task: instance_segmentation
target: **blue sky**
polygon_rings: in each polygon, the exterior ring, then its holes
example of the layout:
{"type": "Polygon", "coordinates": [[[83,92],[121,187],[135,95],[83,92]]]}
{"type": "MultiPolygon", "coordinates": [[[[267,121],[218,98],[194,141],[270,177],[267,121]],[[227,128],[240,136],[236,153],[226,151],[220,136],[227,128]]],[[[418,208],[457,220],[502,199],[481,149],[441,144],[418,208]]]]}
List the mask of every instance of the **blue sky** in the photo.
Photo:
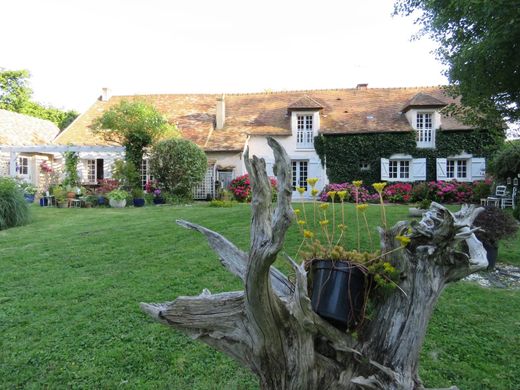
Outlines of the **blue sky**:
{"type": "Polygon", "coordinates": [[[411,37],[418,29],[411,18],[392,17],[393,0],[324,0],[320,2],[304,0],[223,1],[193,0],[187,1],[159,0],[8,0],[2,2],[0,67],[11,69],[28,69],[31,73],[31,84],[35,100],[61,108],[83,111],[99,96],[102,87],[110,87],[114,94],[256,92],[266,90],[293,90],[355,87],[359,83],[368,83],[370,87],[401,87],[445,84],[442,67],[431,52],[436,45],[427,39],[411,41],[411,37]]]}

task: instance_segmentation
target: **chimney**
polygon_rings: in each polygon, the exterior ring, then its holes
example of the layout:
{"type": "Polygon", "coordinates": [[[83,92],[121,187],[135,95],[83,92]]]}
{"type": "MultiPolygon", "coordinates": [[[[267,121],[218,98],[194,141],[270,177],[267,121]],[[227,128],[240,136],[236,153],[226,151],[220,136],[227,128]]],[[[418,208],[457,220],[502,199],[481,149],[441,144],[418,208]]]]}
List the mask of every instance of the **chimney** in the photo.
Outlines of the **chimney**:
{"type": "Polygon", "coordinates": [[[108,101],[111,97],[111,91],[110,89],[105,87],[106,88],[102,88],[102,92],[100,98],[101,101],[108,101]]]}
{"type": "Polygon", "coordinates": [[[368,87],[368,83],[359,83],[361,84],[357,84],[356,89],[359,90],[366,90],[368,87]]]}
{"type": "Polygon", "coordinates": [[[223,93],[222,96],[217,98],[216,113],[216,129],[221,129],[224,127],[225,123],[225,96],[223,93]]]}

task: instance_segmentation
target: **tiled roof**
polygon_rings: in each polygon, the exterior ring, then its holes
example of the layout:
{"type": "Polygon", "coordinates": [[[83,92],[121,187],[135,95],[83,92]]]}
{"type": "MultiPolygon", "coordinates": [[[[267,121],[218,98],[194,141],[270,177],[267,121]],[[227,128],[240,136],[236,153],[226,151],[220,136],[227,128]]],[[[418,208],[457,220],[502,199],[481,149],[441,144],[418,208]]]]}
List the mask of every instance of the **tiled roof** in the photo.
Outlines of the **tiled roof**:
{"type": "Polygon", "coordinates": [[[314,110],[323,108],[323,105],[307,95],[290,104],[288,107],[289,110],[310,109],[314,109],[314,110]]]}
{"type": "Polygon", "coordinates": [[[60,131],[58,127],[53,122],[18,113],[0,109],[0,145],[19,146],[44,145],[49,144],[60,131]]]}
{"type": "MultiPolygon", "coordinates": [[[[411,127],[402,111],[418,94],[422,93],[443,104],[455,103],[455,100],[444,95],[440,87],[418,87],[416,88],[377,88],[271,92],[244,94],[226,94],[226,121],[223,129],[214,129],[216,109],[216,100],[221,94],[186,94],[114,96],[108,102],[98,101],[57,137],[56,142],[63,144],[72,143],[82,145],[107,145],[104,141],[92,135],[89,128],[95,118],[99,117],[107,109],[123,100],[142,100],[154,105],[172,124],[176,124],[183,137],[191,140],[207,151],[237,151],[242,150],[248,135],[273,135],[286,136],[291,135],[289,108],[312,104],[314,109],[321,108],[321,134],[339,134],[399,131],[410,131],[411,127]]],[[[442,130],[468,129],[451,118],[442,118],[442,130]]]]}
{"type": "Polygon", "coordinates": [[[420,92],[411,99],[405,106],[402,111],[405,112],[411,108],[428,107],[443,107],[447,105],[445,102],[438,99],[430,95],[420,92]]]}

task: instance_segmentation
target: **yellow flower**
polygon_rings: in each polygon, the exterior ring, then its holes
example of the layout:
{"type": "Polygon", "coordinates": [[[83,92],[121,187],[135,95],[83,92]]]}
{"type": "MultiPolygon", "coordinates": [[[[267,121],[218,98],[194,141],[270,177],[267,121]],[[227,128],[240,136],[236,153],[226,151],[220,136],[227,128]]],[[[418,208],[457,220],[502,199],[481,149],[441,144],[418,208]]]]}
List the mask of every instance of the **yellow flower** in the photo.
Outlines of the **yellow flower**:
{"type": "Polygon", "coordinates": [[[347,194],[347,191],[338,191],[337,193],[341,201],[343,201],[345,198],[347,194]]]}
{"type": "Polygon", "coordinates": [[[301,187],[296,187],[297,192],[302,195],[304,194],[305,190],[305,188],[301,187]]]}
{"type": "Polygon", "coordinates": [[[339,229],[343,231],[344,230],[347,228],[347,225],[343,224],[339,224],[338,227],[339,229]]]}
{"type": "Polygon", "coordinates": [[[360,205],[356,205],[356,207],[359,211],[363,212],[367,209],[368,205],[369,204],[358,204],[360,205]]]}
{"type": "Polygon", "coordinates": [[[400,245],[406,246],[410,243],[411,239],[412,238],[405,236],[399,235],[395,238],[402,244],[400,245]]]}
{"type": "Polygon", "coordinates": [[[308,184],[311,185],[312,188],[314,188],[314,187],[318,181],[320,179],[316,178],[308,178],[307,181],[308,184]]]}
{"type": "Polygon", "coordinates": [[[304,238],[313,238],[314,234],[314,233],[308,230],[304,230],[303,234],[304,236],[304,238]]]}
{"type": "Polygon", "coordinates": [[[380,182],[382,183],[373,183],[373,187],[375,188],[378,193],[381,193],[386,185],[388,183],[384,182],[380,182]]]}
{"type": "Polygon", "coordinates": [[[321,224],[319,225],[324,226],[326,225],[330,222],[327,220],[322,220],[318,222],[321,224]]]}
{"type": "Polygon", "coordinates": [[[384,262],[383,265],[384,271],[388,273],[392,273],[395,272],[395,267],[394,267],[388,262],[384,262]]]}
{"type": "Polygon", "coordinates": [[[301,226],[305,225],[307,223],[303,220],[298,220],[298,222],[297,223],[301,226]]]}
{"type": "Polygon", "coordinates": [[[311,194],[313,197],[317,195],[319,192],[317,189],[313,188],[311,190],[311,194]]]}
{"type": "Polygon", "coordinates": [[[327,203],[323,203],[319,205],[320,209],[325,210],[327,210],[329,206],[329,204],[327,203]]]}
{"type": "Polygon", "coordinates": [[[358,181],[354,181],[352,182],[354,186],[358,188],[361,187],[362,183],[363,183],[362,180],[356,180],[358,181]]]}
{"type": "Polygon", "coordinates": [[[327,191],[327,195],[332,199],[330,200],[334,201],[335,196],[337,192],[338,191],[330,191],[328,193],[327,191]]]}
{"type": "Polygon", "coordinates": [[[299,216],[301,214],[301,210],[299,209],[294,209],[294,211],[295,215],[299,216]]]}

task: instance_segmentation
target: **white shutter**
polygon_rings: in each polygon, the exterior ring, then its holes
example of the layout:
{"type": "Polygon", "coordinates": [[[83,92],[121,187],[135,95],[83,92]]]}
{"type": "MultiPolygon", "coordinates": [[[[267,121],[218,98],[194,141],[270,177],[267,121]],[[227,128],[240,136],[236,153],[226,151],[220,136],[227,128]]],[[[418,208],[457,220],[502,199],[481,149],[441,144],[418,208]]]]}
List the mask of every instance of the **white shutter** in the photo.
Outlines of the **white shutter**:
{"type": "Polygon", "coordinates": [[[436,161],[436,175],[437,180],[447,180],[446,167],[446,158],[437,158],[436,161]]]}
{"type": "Polygon", "coordinates": [[[484,180],[485,178],[486,166],[486,159],[484,158],[472,158],[471,160],[470,158],[471,172],[471,180],[484,180]]]}
{"type": "Polygon", "coordinates": [[[269,177],[273,177],[275,176],[273,171],[273,167],[274,163],[270,161],[266,161],[266,172],[269,177]]]}
{"type": "Polygon", "coordinates": [[[383,181],[387,181],[390,179],[389,174],[389,159],[381,158],[381,180],[383,181]]]}
{"type": "Polygon", "coordinates": [[[420,158],[416,159],[413,159],[412,162],[411,179],[414,181],[425,181],[426,179],[426,158],[420,158]]]}

